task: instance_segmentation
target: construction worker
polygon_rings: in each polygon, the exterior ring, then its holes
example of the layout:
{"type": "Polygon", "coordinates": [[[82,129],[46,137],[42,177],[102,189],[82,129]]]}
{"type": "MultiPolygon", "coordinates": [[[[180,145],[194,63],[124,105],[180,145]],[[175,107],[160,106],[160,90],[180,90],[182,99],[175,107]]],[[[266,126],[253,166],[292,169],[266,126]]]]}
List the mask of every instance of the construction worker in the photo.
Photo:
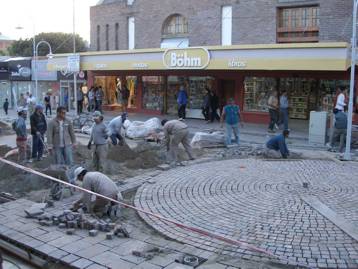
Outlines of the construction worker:
{"type": "Polygon", "coordinates": [[[117,145],[118,143],[122,145],[123,145],[123,138],[121,135],[121,131],[122,127],[124,128],[123,124],[127,118],[127,113],[125,112],[120,116],[118,116],[112,119],[109,123],[108,127],[109,135],[111,139],[113,145],[117,145]]]}
{"type": "Polygon", "coordinates": [[[27,140],[26,123],[25,121],[27,117],[27,112],[26,108],[22,107],[17,108],[18,115],[18,119],[13,122],[12,125],[13,130],[16,132],[16,143],[18,150],[18,159],[19,163],[23,164],[26,163],[27,159],[26,153],[27,149],[27,140]]]}
{"type": "Polygon", "coordinates": [[[69,166],[73,165],[73,155],[72,148],[76,146],[76,138],[74,132],[73,126],[71,121],[66,118],[66,108],[62,106],[57,108],[57,113],[56,118],[49,122],[48,126],[47,135],[48,151],[49,149],[50,154],[54,153],[55,159],[55,163],[61,165],[65,164],[69,166]]]}
{"type": "Polygon", "coordinates": [[[266,148],[264,153],[265,157],[270,158],[275,158],[273,159],[281,158],[281,157],[285,159],[290,155],[290,153],[287,147],[285,139],[288,138],[289,134],[289,130],[284,130],[281,135],[277,135],[271,138],[266,144],[266,148]]]}
{"type": "Polygon", "coordinates": [[[93,124],[90,139],[88,143],[88,149],[91,150],[91,146],[93,141],[95,147],[93,151],[93,165],[95,170],[103,172],[104,167],[104,163],[107,157],[108,151],[108,145],[107,141],[109,132],[106,126],[103,122],[103,117],[101,113],[102,112],[96,111],[93,114],[93,119],[95,123],[93,124]]]}
{"type": "Polygon", "coordinates": [[[163,127],[165,137],[164,138],[163,143],[167,148],[170,154],[171,159],[171,163],[176,164],[177,162],[178,147],[180,143],[182,143],[188,155],[190,160],[194,160],[190,143],[188,127],[184,122],[177,120],[170,120],[164,119],[161,123],[163,127]]]}
{"type": "MultiPolygon", "coordinates": [[[[119,201],[123,200],[122,196],[117,186],[110,178],[103,174],[99,172],[88,172],[84,167],[79,167],[75,169],[74,174],[73,181],[78,180],[82,183],[82,187],[87,190],[100,194],[109,198],[119,201]]],[[[113,215],[118,215],[119,208],[117,204],[100,197],[84,192],[82,196],[79,200],[74,203],[72,209],[76,211],[83,206],[86,212],[94,213],[101,217],[106,214],[113,215]]]]}
{"type": "Polygon", "coordinates": [[[42,105],[36,105],[35,110],[35,111],[30,117],[31,134],[33,139],[31,140],[33,141],[32,148],[32,159],[40,161],[42,158],[44,146],[44,135],[46,132],[47,128],[47,124],[45,116],[43,113],[43,109],[42,105]]]}

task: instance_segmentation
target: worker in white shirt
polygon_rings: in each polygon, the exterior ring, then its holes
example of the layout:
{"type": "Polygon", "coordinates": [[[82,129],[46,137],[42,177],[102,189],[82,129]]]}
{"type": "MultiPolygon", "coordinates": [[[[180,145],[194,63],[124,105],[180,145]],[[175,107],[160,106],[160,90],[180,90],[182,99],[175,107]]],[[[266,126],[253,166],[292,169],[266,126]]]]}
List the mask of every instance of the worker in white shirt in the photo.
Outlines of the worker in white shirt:
{"type": "Polygon", "coordinates": [[[346,105],[345,100],[348,93],[347,87],[346,89],[338,88],[337,87],[337,91],[338,95],[335,108],[340,111],[344,111],[346,105]]]}

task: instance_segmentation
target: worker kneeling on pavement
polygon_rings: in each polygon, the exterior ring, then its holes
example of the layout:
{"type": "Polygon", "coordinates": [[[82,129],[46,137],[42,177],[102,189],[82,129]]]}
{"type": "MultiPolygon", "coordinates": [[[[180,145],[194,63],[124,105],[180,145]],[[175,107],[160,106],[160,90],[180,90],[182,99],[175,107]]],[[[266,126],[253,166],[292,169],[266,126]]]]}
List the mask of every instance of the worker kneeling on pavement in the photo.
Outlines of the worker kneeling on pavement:
{"type": "Polygon", "coordinates": [[[124,141],[123,137],[121,136],[121,132],[122,126],[124,129],[124,126],[123,125],[127,118],[127,113],[125,112],[120,116],[118,116],[114,118],[110,121],[108,126],[109,134],[110,137],[113,145],[117,145],[118,144],[123,145],[124,141]]]}
{"type": "Polygon", "coordinates": [[[188,126],[184,122],[177,120],[170,120],[164,119],[161,123],[164,128],[164,139],[163,143],[167,148],[169,152],[171,159],[170,161],[175,164],[179,158],[177,157],[179,148],[179,144],[182,143],[184,148],[188,155],[190,160],[195,160],[192,153],[192,149],[190,145],[189,133],[188,126]]]}
{"type": "Polygon", "coordinates": [[[104,162],[106,161],[108,152],[108,145],[107,141],[108,137],[108,130],[106,126],[103,122],[103,117],[100,111],[95,111],[93,115],[93,119],[95,122],[93,125],[89,142],[88,143],[88,148],[90,151],[91,147],[93,141],[95,147],[93,153],[93,165],[95,170],[103,172],[104,166],[104,162]]]}
{"type": "Polygon", "coordinates": [[[287,147],[285,139],[289,136],[289,130],[284,130],[282,133],[271,138],[266,144],[266,148],[264,153],[265,157],[270,158],[282,158],[280,157],[287,159],[290,154],[290,153],[287,147]]]}
{"type": "MultiPolygon", "coordinates": [[[[74,176],[73,181],[78,180],[82,183],[82,187],[87,190],[94,192],[112,199],[119,201],[123,200],[122,196],[118,189],[117,185],[107,176],[99,172],[88,172],[84,167],[77,167],[74,172],[74,176]]],[[[107,215],[111,217],[119,215],[120,208],[116,203],[95,195],[85,192],[79,200],[74,203],[72,209],[76,211],[82,207],[86,212],[93,213],[101,217],[107,214],[107,215]]]]}

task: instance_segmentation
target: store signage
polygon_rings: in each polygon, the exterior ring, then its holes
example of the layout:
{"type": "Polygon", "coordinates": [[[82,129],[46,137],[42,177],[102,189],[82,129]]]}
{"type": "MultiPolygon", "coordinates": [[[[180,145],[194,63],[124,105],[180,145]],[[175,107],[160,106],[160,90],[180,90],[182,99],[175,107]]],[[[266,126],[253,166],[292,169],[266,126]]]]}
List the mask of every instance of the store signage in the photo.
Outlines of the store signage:
{"type": "Polygon", "coordinates": [[[67,57],[67,67],[68,71],[73,72],[79,72],[80,70],[80,55],[78,54],[74,54],[67,57]]]}
{"type": "Polygon", "coordinates": [[[10,60],[9,62],[8,60],[10,76],[10,80],[18,81],[22,81],[31,80],[31,60],[10,60]]]}
{"type": "Polygon", "coordinates": [[[166,67],[170,69],[205,69],[208,65],[210,61],[210,54],[208,50],[204,48],[188,48],[186,49],[170,49],[166,50],[163,56],[163,62],[166,67]]]}
{"type": "Polygon", "coordinates": [[[149,67],[150,66],[146,63],[135,63],[131,66],[135,69],[148,69],[149,67]]]}
{"type": "Polygon", "coordinates": [[[234,58],[228,62],[228,67],[231,68],[245,68],[247,65],[247,63],[239,60],[239,58],[234,58]]]}
{"type": "Polygon", "coordinates": [[[34,61],[33,59],[32,64],[32,80],[34,80],[36,79],[40,81],[57,81],[57,72],[55,71],[48,71],[47,67],[48,61],[49,60],[40,60],[34,61]]]}

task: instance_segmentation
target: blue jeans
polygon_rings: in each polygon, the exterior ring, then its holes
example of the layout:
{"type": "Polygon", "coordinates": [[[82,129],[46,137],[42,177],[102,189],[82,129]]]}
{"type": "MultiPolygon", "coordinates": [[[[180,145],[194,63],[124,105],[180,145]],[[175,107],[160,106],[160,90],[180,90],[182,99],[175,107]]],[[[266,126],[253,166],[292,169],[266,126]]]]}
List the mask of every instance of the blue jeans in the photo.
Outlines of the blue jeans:
{"type": "Polygon", "coordinates": [[[226,145],[231,145],[232,143],[231,136],[232,138],[232,131],[234,132],[235,140],[238,145],[239,143],[239,137],[240,131],[239,133],[238,123],[234,124],[227,124],[226,122],[226,145]]]}
{"type": "Polygon", "coordinates": [[[280,108],[280,114],[281,118],[280,120],[280,124],[283,124],[284,126],[284,130],[288,130],[288,108],[280,108]]]}
{"type": "Polygon", "coordinates": [[[119,142],[123,140],[122,136],[119,134],[115,133],[110,136],[110,137],[113,145],[117,145],[118,143],[119,142]]]}
{"type": "Polygon", "coordinates": [[[73,164],[73,158],[72,149],[72,145],[67,145],[69,146],[54,148],[55,163],[61,165],[67,164],[65,165],[72,166],[73,164]]]}
{"type": "Polygon", "coordinates": [[[32,142],[33,140],[32,149],[32,158],[34,159],[38,159],[42,158],[43,154],[44,144],[44,136],[41,134],[40,136],[36,135],[32,135],[32,142]]]}

